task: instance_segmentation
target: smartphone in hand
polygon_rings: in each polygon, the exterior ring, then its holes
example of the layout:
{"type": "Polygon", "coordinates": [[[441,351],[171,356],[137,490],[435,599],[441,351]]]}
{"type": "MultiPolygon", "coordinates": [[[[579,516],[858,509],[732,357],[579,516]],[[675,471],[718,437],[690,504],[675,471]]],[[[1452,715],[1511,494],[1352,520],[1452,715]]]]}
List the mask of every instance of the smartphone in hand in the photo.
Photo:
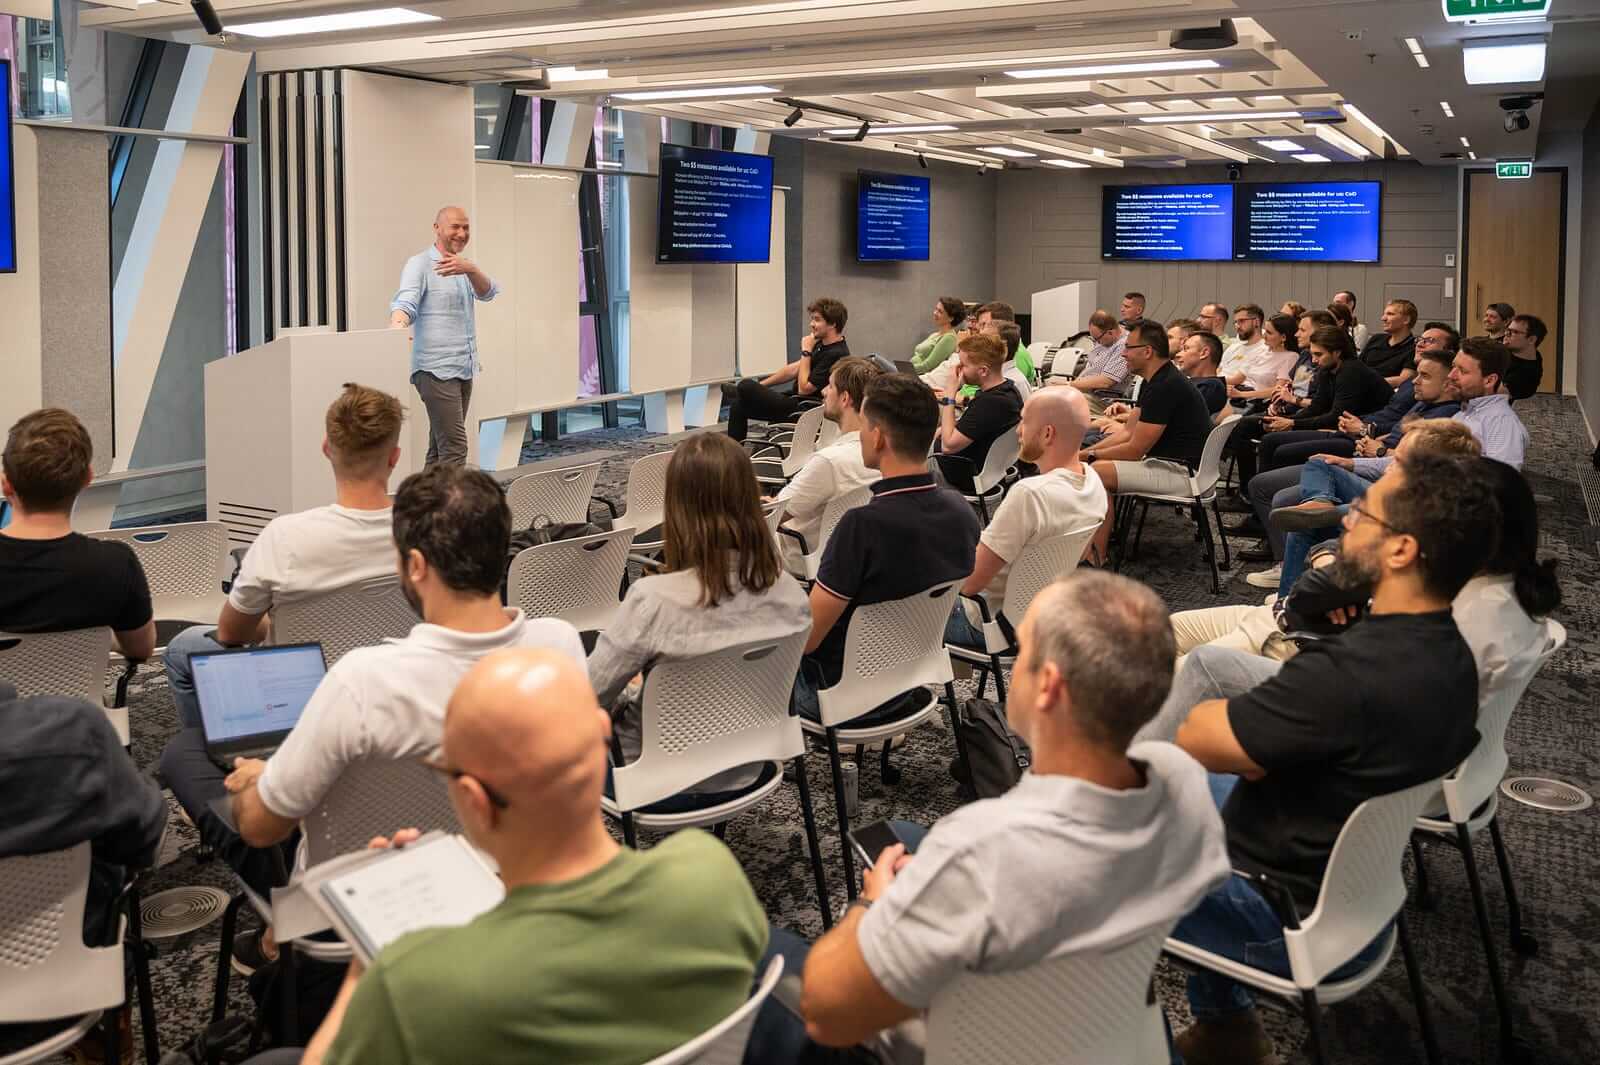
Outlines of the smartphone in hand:
{"type": "Polygon", "coordinates": [[[857,828],[853,828],[848,835],[851,846],[863,862],[868,866],[874,865],[880,853],[886,848],[897,843],[903,844],[907,842],[899,836],[889,821],[879,821],[857,828]]]}

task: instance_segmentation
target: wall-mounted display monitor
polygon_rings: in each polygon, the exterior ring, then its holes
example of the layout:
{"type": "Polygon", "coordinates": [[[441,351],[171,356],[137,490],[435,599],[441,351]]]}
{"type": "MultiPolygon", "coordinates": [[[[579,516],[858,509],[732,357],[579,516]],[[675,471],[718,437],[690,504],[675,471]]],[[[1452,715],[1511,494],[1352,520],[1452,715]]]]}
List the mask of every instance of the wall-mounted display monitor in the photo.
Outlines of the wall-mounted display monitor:
{"type": "Polygon", "coordinates": [[[1243,184],[1237,185],[1233,257],[1239,261],[1379,262],[1382,185],[1377,181],[1243,184]]]}
{"type": "Polygon", "coordinates": [[[657,263],[745,263],[770,261],[773,187],[773,163],[769,156],[664,144],[660,148],[657,263]]]}
{"type": "Polygon", "coordinates": [[[1104,186],[1102,209],[1102,258],[1116,260],[1230,260],[1234,258],[1234,186],[1230,184],[1175,184],[1171,185],[1104,186]]]}
{"type": "Polygon", "coordinates": [[[927,261],[930,256],[930,225],[931,181],[926,177],[862,171],[858,171],[857,256],[859,261],[927,261]]]}
{"type": "Polygon", "coordinates": [[[15,211],[14,198],[15,192],[11,87],[11,61],[0,59],[0,272],[14,272],[17,268],[15,211]]]}

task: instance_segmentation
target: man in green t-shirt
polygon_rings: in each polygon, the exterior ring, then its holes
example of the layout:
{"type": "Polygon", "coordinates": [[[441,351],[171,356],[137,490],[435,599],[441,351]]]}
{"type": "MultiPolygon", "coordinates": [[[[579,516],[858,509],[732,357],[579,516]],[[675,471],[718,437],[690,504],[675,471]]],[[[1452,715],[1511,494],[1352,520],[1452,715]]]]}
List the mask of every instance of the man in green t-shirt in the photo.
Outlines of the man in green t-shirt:
{"type": "Polygon", "coordinates": [[[677,1047],[714,1026],[746,1000],[769,933],[765,916],[736,860],[719,841],[699,831],[684,830],[645,852],[621,848],[608,833],[599,810],[611,727],[580,667],[564,656],[539,649],[512,649],[485,656],[457,686],[446,713],[440,770],[450,775],[450,797],[468,838],[497,862],[508,893],[502,903],[463,927],[418,930],[389,945],[366,972],[354,963],[330,1014],[311,1042],[301,1063],[345,1065],[527,1065],[534,1062],[636,1065],[677,1047]]]}

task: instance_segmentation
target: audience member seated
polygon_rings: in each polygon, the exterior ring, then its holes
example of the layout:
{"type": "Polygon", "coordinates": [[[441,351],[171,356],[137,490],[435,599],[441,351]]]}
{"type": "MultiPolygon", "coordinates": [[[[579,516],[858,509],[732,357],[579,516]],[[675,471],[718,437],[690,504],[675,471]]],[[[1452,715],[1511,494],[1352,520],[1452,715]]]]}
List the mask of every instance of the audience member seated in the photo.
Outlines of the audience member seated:
{"type": "Polygon", "coordinates": [[[1225,305],[1213,302],[1205,304],[1195,316],[1203,330],[1213,332],[1224,344],[1225,350],[1236,339],[1227,333],[1231,320],[1229,308],[1225,305]]]}
{"type": "Polygon", "coordinates": [[[87,431],[75,416],[61,408],[45,408],[23,416],[9,429],[0,465],[0,488],[12,511],[12,520],[0,533],[0,631],[19,633],[57,632],[104,626],[112,630],[115,648],[130,659],[143,660],[153,654],[156,638],[150,590],[139,561],[127,544],[94,539],[72,531],[71,518],[77,496],[92,480],[92,444],[87,431]]]}
{"type": "Polygon", "coordinates": [[[1299,317],[1305,313],[1307,309],[1305,305],[1295,300],[1286,300],[1282,305],[1278,313],[1289,317],[1294,320],[1298,320],[1299,317]]]}
{"type": "Polygon", "coordinates": [[[1386,304],[1382,317],[1383,332],[1371,337],[1360,351],[1360,360],[1388,381],[1391,387],[1397,387],[1414,372],[1415,337],[1412,332],[1418,317],[1416,305],[1409,300],[1399,299],[1386,304]]]}
{"type": "Polygon", "coordinates": [[[868,384],[881,373],[877,366],[860,357],[848,357],[835,363],[823,395],[823,417],[839,425],[840,435],[825,447],[817,449],[775,498],[785,506],[785,525],[803,538],[804,546],[792,536],[780,536],[784,553],[792,566],[799,566],[802,552],[814,552],[820,547],[822,516],[830,501],[878,479],[878,473],[862,464],[860,441],[861,418],[860,407],[868,384]]]}
{"type": "MultiPolygon", "coordinates": [[[[1245,358],[1240,373],[1227,376],[1231,399],[1242,404],[1255,400],[1265,400],[1272,396],[1281,382],[1289,381],[1300,354],[1289,346],[1296,334],[1297,319],[1285,314],[1278,314],[1266,319],[1261,328],[1261,337],[1265,349],[1245,358]]],[[[1255,308],[1241,308],[1242,313],[1255,308]]]]}
{"type": "Polygon", "coordinates": [[[1543,373],[1542,355],[1538,348],[1549,332],[1542,318],[1532,315],[1520,314],[1512,317],[1499,338],[1505,344],[1512,356],[1504,378],[1504,386],[1513,401],[1528,398],[1537,392],[1543,373]]]}
{"type": "Polygon", "coordinates": [[[1169,348],[1174,354],[1175,361],[1184,342],[1191,336],[1203,331],[1203,327],[1196,320],[1188,318],[1170,320],[1166,325],[1169,348]]]}
{"type": "Polygon", "coordinates": [[[1119,323],[1124,329],[1128,328],[1145,317],[1146,305],[1146,297],[1141,292],[1127,292],[1122,298],[1119,309],[1119,323]]]}
{"type": "Polygon", "coordinates": [[[1233,321],[1236,333],[1236,339],[1225,348],[1221,373],[1233,389],[1247,384],[1251,389],[1270,385],[1275,378],[1275,364],[1266,361],[1267,345],[1261,333],[1265,318],[1264,310],[1257,305],[1249,304],[1240,307],[1234,312],[1233,321]]]}
{"type": "MultiPolygon", "coordinates": [[[[940,408],[932,393],[912,375],[884,374],[868,384],[860,438],[864,465],[883,474],[871,488],[873,500],[846,513],[829,539],[810,598],[812,626],[794,691],[794,710],[813,720],[820,720],[816,691],[838,684],[842,674],[847,627],[856,606],[898,600],[946,582],[965,580],[972,572],[980,528],[976,514],[960,495],[938,486],[927,468],[927,455],[939,423],[940,408]]],[[[861,724],[873,723],[870,713],[861,724]]]]}
{"type": "Polygon", "coordinates": [[[992,444],[1018,424],[1023,399],[1015,384],[1004,376],[1005,346],[999,338],[984,334],[964,337],[959,343],[960,383],[977,387],[978,392],[957,411],[958,398],[947,394],[939,395],[940,425],[937,441],[940,468],[949,484],[963,491],[975,491],[974,480],[982,470],[992,444]],[[960,461],[945,461],[950,456],[958,456],[960,461]]]}
{"type": "MultiPolygon", "coordinates": [[[[1024,401],[1032,394],[1035,385],[1023,373],[1016,362],[1021,346],[1021,329],[1014,321],[986,319],[986,325],[980,332],[997,337],[1005,346],[1004,361],[1001,368],[1002,376],[1013,384],[1024,401]]],[[[969,400],[979,392],[977,386],[969,384],[960,387],[956,394],[963,403],[969,400]]],[[[949,392],[954,382],[954,373],[959,367],[959,359],[946,383],[931,386],[949,392]]]]}
{"type": "MultiPolygon", "coordinates": [[[[1015,312],[1010,304],[998,300],[981,305],[967,320],[971,327],[957,332],[955,341],[947,358],[925,371],[920,371],[923,383],[938,391],[966,396],[975,395],[975,387],[960,384],[960,361],[956,350],[960,341],[970,335],[985,334],[1005,340],[1004,329],[1007,325],[1015,326],[1015,312]]],[[[1016,347],[1007,342],[1007,376],[1021,387],[1032,388],[1038,377],[1033,361],[1021,339],[1020,327],[1016,327],[1016,347]]]]}
{"type": "MultiPolygon", "coordinates": [[[[1004,323],[1016,323],[1016,315],[1014,307],[1009,303],[1002,301],[991,301],[980,306],[976,313],[977,332],[1000,335],[1000,326],[1004,323]]],[[[1018,347],[1011,357],[1024,377],[1031,383],[1038,381],[1038,371],[1026,345],[1021,342],[1019,328],[1018,347]]]]}
{"type": "Polygon", "coordinates": [[[1171,362],[1164,329],[1157,322],[1145,320],[1131,330],[1125,350],[1129,367],[1144,380],[1136,408],[1129,421],[1081,454],[1083,460],[1096,463],[1095,471],[1108,493],[1108,512],[1093,542],[1094,558],[1104,560],[1113,522],[1115,491],[1186,495],[1190,492],[1189,477],[1198,467],[1212,421],[1198,390],[1171,362]]]}
{"type": "Polygon", "coordinates": [[[844,303],[824,296],[808,305],[809,331],[800,341],[800,356],[764,379],[745,378],[735,386],[724,383],[723,390],[730,403],[728,434],[737,441],[743,441],[748,434],[748,422],[752,418],[768,421],[780,421],[793,417],[804,405],[803,400],[818,400],[834,363],[850,354],[844,334],[848,313],[844,303]],[[778,386],[793,385],[793,391],[779,391],[778,386]]]}
{"type": "MultiPolygon", "coordinates": [[[[746,1000],[768,934],[764,913],[741,869],[724,845],[698,830],[683,830],[642,852],[622,847],[609,835],[599,809],[610,726],[579,666],[562,653],[524,648],[491,653],[468,670],[437,715],[433,745],[442,744],[437,769],[449,778],[450,798],[467,838],[495,861],[507,892],[504,901],[466,925],[413,931],[386,947],[367,970],[353,963],[334,1006],[301,1059],[303,1065],[421,1065],[436,1062],[583,1062],[592,1065],[634,1065],[670,1051],[715,1026],[746,1000]]],[[[396,832],[394,843],[410,842],[416,833],[396,832]]]]}
{"type": "Polygon", "coordinates": [[[263,528],[246,553],[216,624],[189,627],[172,640],[165,653],[166,672],[181,728],[199,728],[200,715],[189,658],[192,654],[259,642],[270,636],[269,612],[278,605],[320,594],[363,580],[393,574],[394,565],[389,477],[400,456],[399,438],[404,411],[397,398],[365,386],[348,384],[326,412],[323,451],[334,471],[335,503],[274,518],[263,528]]]}
{"type": "MultiPolygon", "coordinates": [[[[443,709],[456,682],[471,665],[492,651],[512,647],[547,647],[583,664],[586,653],[573,626],[557,619],[530,619],[501,605],[500,596],[510,538],[510,513],[499,485],[483,471],[436,464],[403,480],[393,504],[393,530],[401,589],[422,620],[405,639],[352,650],[333,665],[315,691],[294,728],[268,760],[236,758],[231,773],[218,768],[207,754],[201,728],[182,728],[162,752],[161,773],[203,837],[256,890],[264,893],[272,884],[276,862],[266,849],[289,839],[300,820],[319,805],[347,766],[364,759],[407,759],[437,751],[443,709]],[[234,829],[210,808],[213,800],[231,794],[234,829]]],[[[269,943],[236,947],[245,966],[273,954],[269,943]]]]}
{"type": "Polygon", "coordinates": [[[935,330],[921,342],[914,346],[911,362],[917,373],[927,373],[944,362],[954,353],[959,330],[965,320],[966,312],[964,303],[957,297],[945,296],[938,299],[934,305],[932,314],[935,330]]]}
{"type": "MultiPolygon", "coordinates": [[[[1022,478],[1010,489],[979,538],[973,570],[961,587],[962,595],[984,598],[992,620],[1002,608],[1011,566],[1025,549],[1043,540],[1100,522],[1107,511],[1104,486],[1080,461],[1077,448],[1088,424],[1088,405],[1081,393],[1060,388],[1041,390],[1026,401],[1019,426],[1020,460],[1037,465],[1039,475],[1022,478]]],[[[953,612],[946,630],[946,642],[981,649],[986,645],[982,631],[983,616],[975,604],[962,600],[953,612]]],[[[1000,618],[1009,636],[1012,619],[1000,618]]]]}
{"type": "Polygon", "coordinates": [[[815,1045],[848,1047],[885,1037],[896,1061],[919,1060],[925,1037],[919,1016],[942,990],[966,974],[1011,971],[1075,954],[1093,953],[1164,931],[1228,876],[1220,818],[1207,800],[1205,777],[1194,761],[1167,743],[1129,745],[1130,736],[1157,710],[1171,679],[1172,640],[1166,609],[1149,588],[1113,574],[1078,572],[1041,591],[1020,624],[1020,647],[1008,704],[1009,723],[1032,747],[1032,767],[1009,793],[962,807],[927,829],[899,821],[895,827],[910,846],[892,845],[864,875],[862,893],[836,926],[809,949],[789,932],[774,931],[772,946],[791,962],[805,961],[799,1020],[775,1002],[762,1013],[746,1060],[778,1064],[810,1060],[815,1045]]]}
{"type": "Polygon", "coordinates": [[[1345,307],[1351,315],[1352,323],[1351,329],[1354,342],[1358,351],[1363,351],[1371,333],[1367,326],[1359,321],[1357,314],[1357,297],[1351,290],[1340,290],[1334,294],[1332,302],[1345,307]]]}
{"type": "Polygon", "coordinates": [[[1089,353],[1082,372],[1067,384],[1090,397],[1090,408],[1093,413],[1104,411],[1105,403],[1104,398],[1094,396],[1095,392],[1121,392],[1129,368],[1125,358],[1125,348],[1128,341],[1128,333],[1108,311],[1096,310],[1089,318],[1088,332],[1095,345],[1089,353]]]}
{"type": "Polygon", "coordinates": [[[1316,374],[1316,366],[1310,350],[1310,337],[1316,328],[1338,324],[1334,316],[1327,311],[1305,311],[1296,319],[1295,346],[1298,354],[1287,375],[1287,380],[1279,379],[1266,405],[1266,413],[1282,416],[1292,416],[1299,413],[1312,402],[1312,395],[1316,374]]]}
{"type": "Polygon", "coordinates": [[[1501,340],[1512,319],[1516,316],[1516,312],[1510,303],[1496,302],[1487,305],[1481,318],[1485,333],[1490,339],[1501,340]]]}
{"type": "Polygon", "coordinates": [[[1225,380],[1218,375],[1223,347],[1219,337],[1207,331],[1201,331],[1188,336],[1174,353],[1173,362],[1193,384],[1204,400],[1208,413],[1215,418],[1228,404],[1228,392],[1225,380]]]}
{"type": "MultiPolygon", "coordinates": [[[[1235,651],[1201,648],[1189,656],[1183,672],[1208,679],[1200,698],[1178,731],[1176,743],[1212,772],[1212,792],[1222,812],[1234,875],[1179,923],[1173,936],[1198,947],[1287,977],[1289,972],[1280,919],[1254,878],[1283,888],[1302,918],[1314,909],[1333,844],[1349,815],[1364,801],[1441,777],[1460,763],[1477,742],[1478,679],[1473,657],[1450,613],[1451,600],[1496,551],[1501,515],[1491,486],[1471,459],[1423,457],[1409,460],[1378,483],[1348,518],[1338,565],[1373,587],[1369,614],[1340,636],[1312,644],[1282,665],[1235,651]]],[[[1176,1048],[1188,1065],[1234,1065],[1278,1061],[1246,988],[1213,972],[1196,972],[1189,979],[1189,1002],[1197,1023],[1177,1037],[1176,1048]]],[[[1335,980],[1363,969],[1380,953],[1381,937],[1364,947],[1329,977],[1335,980]]]]}
{"type": "MultiPolygon", "coordinates": [[[[745,451],[725,435],[704,433],[689,437],[675,448],[666,473],[663,534],[666,572],[634,581],[612,623],[601,633],[588,667],[600,705],[618,710],[616,729],[625,761],[637,759],[641,749],[641,719],[637,696],[618,703],[629,680],[663,657],[694,658],[755,640],[777,640],[810,630],[811,617],[806,594],[796,580],[782,570],[775,544],[761,513],[753,469],[745,451]]],[[[758,780],[760,764],[729,771],[701,782],[691,790],[699,792],[737,791],[758,780]]],[[[869,365],[854,357],[835,366],[835,379],[851,363],[869,365]]]]}
{"type": "Polygon", "coordinates": [[[1484,338],[1469,338],[1462,341],[1460,350],[1453,361],[1450,377],[1456,396],[1464,406],[1454,417],[1468,426],[1481,443],[1485,457],[1498,460],[1520,471],[1524,461],[1529,440],[1526,428],[1511,407],[1509,395],[1501,387],[1509,372],[1513,355],[1504,344],[1484,338]]]}

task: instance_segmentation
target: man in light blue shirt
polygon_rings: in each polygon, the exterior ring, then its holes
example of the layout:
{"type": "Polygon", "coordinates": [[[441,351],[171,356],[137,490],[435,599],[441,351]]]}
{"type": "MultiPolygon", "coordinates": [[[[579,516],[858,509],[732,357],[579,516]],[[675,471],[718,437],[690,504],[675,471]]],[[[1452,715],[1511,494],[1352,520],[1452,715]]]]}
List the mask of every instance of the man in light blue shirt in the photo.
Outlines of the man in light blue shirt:
{"type": "Polygon", "coordinates": [[[391,304],[391,325],[396,328],[412,328],[411,380],[427,410],[430,423],[426,464],[465,465],[468,452],[466,418],[477,361],[474,301],[489,301],[499,294],[500,288],[480,267],[460,255],[470,238],[470,223],[464,209],[449,205],[439,210],[433,225],[435,244],[410,258],[403,269],[398,290],[391,304]]]}

